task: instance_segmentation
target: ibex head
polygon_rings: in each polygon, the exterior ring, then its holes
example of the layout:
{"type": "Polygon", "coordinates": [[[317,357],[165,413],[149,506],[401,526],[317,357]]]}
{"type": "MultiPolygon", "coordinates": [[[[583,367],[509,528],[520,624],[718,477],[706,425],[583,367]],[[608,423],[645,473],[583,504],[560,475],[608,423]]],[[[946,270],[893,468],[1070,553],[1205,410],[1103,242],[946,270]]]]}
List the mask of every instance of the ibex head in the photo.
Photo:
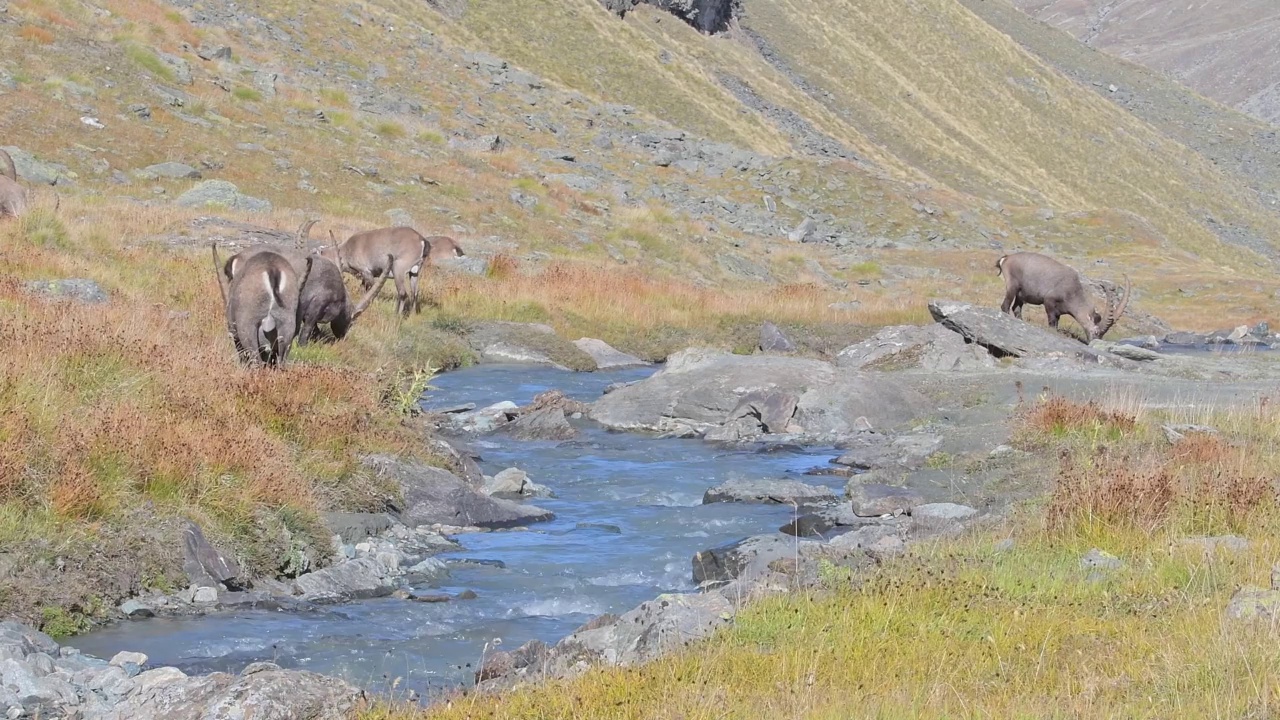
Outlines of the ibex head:
{"type": "Polygon", "coordinates": [[[336,239],[332,230],[329,230],[330,245],[322,247],[315,251],[315,254],[335,264],[340,270],[345,271],[349,270],[349,267],[343,263],[343,259],[336,239]]]}

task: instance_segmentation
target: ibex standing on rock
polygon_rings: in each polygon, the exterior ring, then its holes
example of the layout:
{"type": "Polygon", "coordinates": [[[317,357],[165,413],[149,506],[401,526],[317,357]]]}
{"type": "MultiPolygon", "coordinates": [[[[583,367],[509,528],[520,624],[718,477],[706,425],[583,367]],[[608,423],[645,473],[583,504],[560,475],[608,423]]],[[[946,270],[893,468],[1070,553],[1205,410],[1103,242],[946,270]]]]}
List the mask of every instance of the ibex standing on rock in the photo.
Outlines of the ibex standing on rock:
{"type": "Polygon", "coordinates": [[[281,368],[285,366],[298,326],[299,299],[307,283],[313,263],[312,258],[305,258],[303,272],[299,275],[284,256],[276,252],[262,251],[235,265],[234,277],[229,271],[234,265],[229,261],[225,267],[219,261],[216,242],[212,246],[215,269],[223,299],[228,329],[241,359],[245,363],[261,362],[281,368]]]}
{"type": "Polygon", "coordinates": [[[397,296],[397,313],[407,317],[412,306],[414,312],[420,312],[420,300],[418,294],[419,277],[431,249],[429,241],[410,227],[394,227],[365,231],[354,234],[340,245],[336,243],[319,251],[320,256],[336,264],[341,270],[359,277],[366,291],[374,285],[375,278],[389,273],[395,281],[397,296]]]}
{"type": "Polygon", "coordinates": [[[6,151],[0,149],[0,218],[9,217],[17,218],[25,212],[28,203],[25,189],[19,184],[15,166],[11,157],[6,151]]]}
{"type": "Polygon", "coordinates": [[[1086,332],[1086,343],[1102,337],[1108,332],[1124,313],[1130,298],[1130,286],[1127,274],[1123,299],[1115,304],[1109,292],[1105,317],[1096,311],[1075,270],[1045,255],[1031,252],[1018,252],[1000,257],[996,263],[997,272],[1005,278],[1006,291],[1001,310],[1020,319],[1023,304],[1044,305],[1049,326],[1057,330],[1059,318],[1065,314],[1074,318],[1086,332]]]}

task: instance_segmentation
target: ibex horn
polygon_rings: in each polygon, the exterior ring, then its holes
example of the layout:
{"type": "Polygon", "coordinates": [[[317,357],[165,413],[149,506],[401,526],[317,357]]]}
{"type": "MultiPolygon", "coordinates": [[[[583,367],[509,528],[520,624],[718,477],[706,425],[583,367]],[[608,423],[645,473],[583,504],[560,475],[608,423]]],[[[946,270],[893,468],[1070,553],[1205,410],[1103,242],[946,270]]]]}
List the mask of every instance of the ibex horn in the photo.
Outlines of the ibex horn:
{"type": "MultiPolygon", "coordinates": [[[[377,282],[364,296],[352,311],[351,320],[353,322],[366,311],[371,303],[380,292],[383,286],[391,275],[390,271],[382,274],[377,282]]],[[[388,267],[392,266],[394,259],[393,255],[388,255],[388,267]]]]}
{"type": "Polygon", "coordinates": [[[1111,329],[1124,313],[1130,300],[1131,288],[1131,283],[1128,275],[1125,273],[1125,291],[1122,299],[1118,305],[1113,304],[1111,295],[1108,293],[1107,304],[1108,311],[1103,326],[1099,331],[1098,336],[1100,338],[1111,329]]]}
{"type": "Polygon", "coordinates": [[[307,220],[300,225],[296,234],[296,247],[300,250],[305,248],[305,241],[309,236],[311,228],[319,221],[313,219],[311,220],[307,220]]]}
{"type": "Polygon", "coordinates": [[[228,282],[223,272],[223,268],[218,254],[216,240],[211,245],[214,266],[216,275],[218,280],[219,288],[222,299],[222,304],[225,312],[228,301],[227,302],[228,291],[227,284],[228,282]]]}

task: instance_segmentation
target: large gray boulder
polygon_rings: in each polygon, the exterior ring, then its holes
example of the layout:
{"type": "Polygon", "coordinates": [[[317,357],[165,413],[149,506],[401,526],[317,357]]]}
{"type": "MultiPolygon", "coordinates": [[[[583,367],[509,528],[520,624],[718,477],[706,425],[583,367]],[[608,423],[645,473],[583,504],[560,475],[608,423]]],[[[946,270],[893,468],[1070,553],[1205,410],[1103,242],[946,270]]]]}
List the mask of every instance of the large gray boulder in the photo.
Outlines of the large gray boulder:
{"type": "Polygon", "coordinates": [[[704,504],[724,502],[734,502],[764,504],[817,504],[836,500],[836,492],[828,487],[812,485],[800,481],[780,479],[733,479],[707,490],[703,499],[704,504]]]}
{"type": "Polygon", "coordinates": [[[966,341],[964,337],[937,323],[924,326],[897,326],[884,328],[868,339],[845,348],[836,356],[836,365],[843,368],[873,370],[922,369],[932,371],[973,370],[996,366],[996,359],[981,345],[966,341]]]}
{"type": "Polygon", "coordinates": [[[1102,358],[1099,352],[1046,326],[1042,327],[1013,317],[994,308],[988,308],[947,300],[935,299],[928,306],[931,314],[939,323],[970,341],[986,348],[997,357],[1022,357],[1046,355],[1061,355],[1096,363],[1102,358]]]}
{"type": "Polygon", "coordinates": [[[517,527],[552,519],[555,514],[534,506],[491,497],[445,470],[415,463],[402,461],[386,456],[373,456],[365,459],[365,464],[379,474],[390,478],[400,486],[405,505],[399,509],[400,520],[410,527],[436,524],[465,527],[500,528],[517,527]]]}
{"type": "Polygon", "coordinates": [[[69,184],[73,174],[64,165],[42,161],[30,153],[17,147],[11,146],[0,147],[11,156],[17,173],[20,179],[36,185],[62,185],[69,184]]]}
{"type": "Polygon", "coordinates": [[[202,207],[210,205],[220,206],[234,210],[250,212],[270,212],[273,206],[269,201],[245,195],[232,183],[222,180],[207,180],[196,185],[178,197],[174,202],[181,207],[202,207]]]}
{"type": "Polygon", "coordinates": [[[197,587],[208,587],[233,589],[241,584],[241,568],[233,557],[219,550],[209,543],[199,526],[188,520],[183,530],[183,569],[191,584],[197,587]]]}
{"type": "Polygon", "coordinates": [[[755,536],[698,552],[692,559],[692,576],[694,584],[704,587],[717,587],[738,579],[750,579],[763,576],[770,571],[770,564],[778,560],[795,559],[801,551],[801,546],[814,545],[818,543],[781,532],[755,536]]]}
{"type": "Polygon", "coordinates": [[[721,593],[663,594],[621,615],[607,615],[596,618],[549,648],[539,640],[532,641],[513,651],[502,651],[487,654],[475,676],[483,689],[513,688],[524,682],[537,682],[550,678],[570,678],[598,666],[628,666],[648,662],[711,634],[714,630],[731,622],[736,613],[735,605],[721,593]]]}
{"type": "MultiPolygon", "coordinates": [[[[905,423],[930,406],[925,398],[898,383],[864,373],[839,371],[831,364],[816,360],[770,355],[743,356],[706,349],[689,349],[673,354],[664,368],[648,378],[614,390],[593,403],[590,416],[607,427],[620,430],[663,432],[702,432],[740,420],[733,415],[743,409],[744,398],[751,403],[793,395],[797,398],[792,422],[800,432],[816,434],[847,433],[864,422],[894,426],[905,423]]],[[[758,419],[765,414],[760,407],[746,412],[758,419]]]]}
{"type": "Polygon", "coordinates": [[[347,561],[340,564],[302,575],[295,579],[293,584],[295,593],[303,600],[316,603],[337,602],[387,596],[395,590],[395,583],[391,574],[392,570],[376,559],[367,557],[347,561]]]}
{"type": "Polygon", "coordinates": [[[573,438],[577,434],[568,421],[563,410],[557,407],[545,407],[521,414],[517,419],[502,426],[501,431],[509,434],[515,439],[525,441],[548,440],[565,440],[573,438]]]}

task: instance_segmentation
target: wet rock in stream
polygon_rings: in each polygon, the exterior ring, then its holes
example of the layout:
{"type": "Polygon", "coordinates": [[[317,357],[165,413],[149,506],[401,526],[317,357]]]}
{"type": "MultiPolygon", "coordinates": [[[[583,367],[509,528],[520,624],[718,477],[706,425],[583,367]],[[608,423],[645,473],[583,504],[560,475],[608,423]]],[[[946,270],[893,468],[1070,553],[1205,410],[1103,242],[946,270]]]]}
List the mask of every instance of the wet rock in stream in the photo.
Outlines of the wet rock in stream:
{"type": "Polygon", "coordinates": [[[46,635],[17,622],[0,622],[0,711],[8,718],[77,718],[81,720],[236,720],[244,718],[306,718],[310,720],[346,720],[365,699],[364,691],[340,679],[305,671],[285,670],[271,663],[253,663],[237,675],[223,673],[189,676],[175,667],[148,667],[146,654],[121,652],[109,661],[79,653],[75,648],[61,646],[46,635]]]}

